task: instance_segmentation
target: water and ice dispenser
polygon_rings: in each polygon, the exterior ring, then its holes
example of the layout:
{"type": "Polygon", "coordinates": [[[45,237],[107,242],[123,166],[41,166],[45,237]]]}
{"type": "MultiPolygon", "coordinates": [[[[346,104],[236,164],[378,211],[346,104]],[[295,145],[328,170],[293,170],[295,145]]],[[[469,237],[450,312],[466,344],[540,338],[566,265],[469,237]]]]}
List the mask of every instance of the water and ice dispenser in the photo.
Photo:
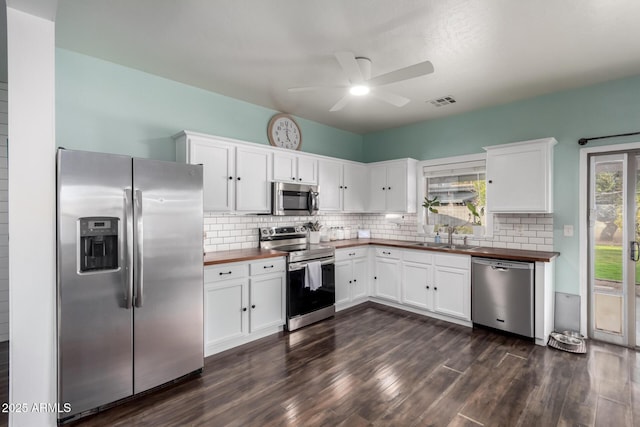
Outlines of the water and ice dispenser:
{"type": "Polygon", "coordinates": [[[79,219],[80,223],[80,248],[79,252],[81,272],[90,272],[104,270],[114,270],[118,268],[118,224],[119,218],[113,217],[87,217],[79,219]]]}

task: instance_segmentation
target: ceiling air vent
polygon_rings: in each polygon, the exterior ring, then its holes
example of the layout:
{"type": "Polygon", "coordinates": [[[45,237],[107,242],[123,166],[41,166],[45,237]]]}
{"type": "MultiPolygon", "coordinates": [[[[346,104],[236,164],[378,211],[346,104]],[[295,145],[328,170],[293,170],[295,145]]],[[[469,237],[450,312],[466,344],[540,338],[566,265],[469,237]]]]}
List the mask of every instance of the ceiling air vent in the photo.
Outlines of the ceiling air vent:
{"type": "Polygon", "coordinates": [[[444,97],[438,98],[427,101],[429,103],[430,103],[436,107],[440,107],[455,103],[458,102],[452,97],[454,96],[446,96],[444,97]]]}

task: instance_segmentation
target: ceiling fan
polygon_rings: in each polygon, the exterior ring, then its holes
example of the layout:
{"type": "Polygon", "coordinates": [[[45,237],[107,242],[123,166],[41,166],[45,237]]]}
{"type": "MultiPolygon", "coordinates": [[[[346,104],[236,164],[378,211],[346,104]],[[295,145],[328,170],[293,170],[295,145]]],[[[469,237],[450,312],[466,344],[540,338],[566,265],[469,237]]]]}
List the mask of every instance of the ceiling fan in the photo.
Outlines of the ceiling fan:
{"type": "Polygon", "coordinates": [[[350,81],[350,85],[296,87],[287,89],[291,93],[324,90],[330,88],[340,88],[349,89],[348,93],[339,100],[331,107],[330,112],[339,111],[347,105],[352,96],[362,96],[368,94],[372,96],[397,107],[401,107],[407,104],[411,99],[379,89],[379,87],[406,80],[433,73],[434,68],[430,61],[426,61],[402,68],[371,78],[371,59],[363,57],[356,57],[351,51],[334,52],[335,57],[350,81]]]}

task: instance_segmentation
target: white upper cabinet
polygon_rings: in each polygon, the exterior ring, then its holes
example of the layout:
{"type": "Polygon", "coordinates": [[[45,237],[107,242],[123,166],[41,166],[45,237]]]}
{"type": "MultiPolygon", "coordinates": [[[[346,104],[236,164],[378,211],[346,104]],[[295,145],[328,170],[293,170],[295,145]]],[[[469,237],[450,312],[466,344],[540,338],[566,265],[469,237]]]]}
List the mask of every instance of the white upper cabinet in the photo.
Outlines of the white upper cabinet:
{"type": "Polygon", "coordinates": [[[276,181],[315,185],[318,183],[318,160],[311,157],[303,156],[277,151],[273,153],[273,180],[276,181]]]}
{"type": "Polygon", "coordinates": [[[319,202],[319,209],[322,211],[342,211],[343,181],[343,163],[336,161],[324,160],[320,160],[319,165],[319,173],[318,180],[320,197],[319,202]]]}
{"type": "Polygon", "coordinates": [[[365,211],[366,204],[367,184],[367,167],[356,163],[327,160],[323,159],[319,161],[319,172],[318,179],[320,198],[320,202],[319,206],[321,211],[336,211],[359,212],[365,211]]]}
{"type": "Polygon", "coordinates": [[[553,138],[541,139],[494,146],[484,147],[487,152],[487,183],[486,198],[488,211],[492,213],[553,213],[553,153],[554,145],[558,142],[553,138]]]}
{"type": "Polygon", "coordinates": [[[246,213],[269,213],[271,209],[271,190],[270,186],[271,164],[271,152],[267,149],[230,143],[223,139],[183,133],[176,137],[176,161],[203,165],[203,192],[204,210],[210,212],[229,212],[234,211],[246,213]]]}
{"type": "Polygon", "coordinates": [[[417,161],[413,159],[403,159],[394,161],[376,163],[369,165],[369,211],[376,212],[381,212],[416,213],[416,169],[417,161]]]}
{"type": "Polygon", "coordinates": [[[236,211],[251,213],[267,213],[271,211],[271,191],[269,177],[269,169],[270,153],[265,150],[251,148],[239,147],[236,150],[236,211]]]}

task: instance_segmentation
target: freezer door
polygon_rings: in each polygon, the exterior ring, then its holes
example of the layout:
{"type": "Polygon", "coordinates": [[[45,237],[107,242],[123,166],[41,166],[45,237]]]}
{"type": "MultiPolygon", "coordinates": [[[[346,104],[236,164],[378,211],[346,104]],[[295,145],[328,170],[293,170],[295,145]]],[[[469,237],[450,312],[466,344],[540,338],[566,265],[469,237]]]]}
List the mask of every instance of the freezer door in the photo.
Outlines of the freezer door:
{"type": "MultiPolygon", "coordinates": [[[[127,307],[131,304],[129,254],[127,242],[127,219],[131,216],[130,199],[132,181],[130,157],[66,150],[60,149],[57,158],[57,274],[58,392],[59,403],[71,403],[72,413],[59,415],[64,418],[130,396],[133,391],[132,309],[127,307]],[[108,244],[111,237],[115,239],[108,244]]],[[[34,241],[34,260],[37,255],[36,245],[34,241]]]]}
{"type": "Polygon", "coordinates": [[[135,271],[134,279],[135,291],[134,326],[134,392],[139,393],[199,369],[203,367],[203,231],[202,166],[138,159],[133,160],[134,175],[135,271]]]}

